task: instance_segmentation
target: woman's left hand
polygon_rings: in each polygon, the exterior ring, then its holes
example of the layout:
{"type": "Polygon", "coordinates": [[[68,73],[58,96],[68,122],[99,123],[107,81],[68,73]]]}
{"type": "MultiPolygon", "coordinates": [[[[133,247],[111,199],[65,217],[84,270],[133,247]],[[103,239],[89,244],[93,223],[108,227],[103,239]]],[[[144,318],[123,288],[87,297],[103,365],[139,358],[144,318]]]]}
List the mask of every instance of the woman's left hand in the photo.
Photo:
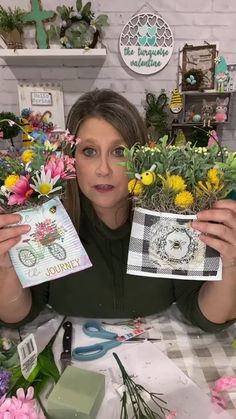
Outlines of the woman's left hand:
{"type": "Polygon", "coordinates": [[[200,239],[206,244],[218,251],[221,255],[223,266],[236,266],[236,201],[228,199],[221,200],[214,203],[211,209],[202,211],[197,214],[197,220],[192,222],[193,228],[201,232],[200,239]]]}

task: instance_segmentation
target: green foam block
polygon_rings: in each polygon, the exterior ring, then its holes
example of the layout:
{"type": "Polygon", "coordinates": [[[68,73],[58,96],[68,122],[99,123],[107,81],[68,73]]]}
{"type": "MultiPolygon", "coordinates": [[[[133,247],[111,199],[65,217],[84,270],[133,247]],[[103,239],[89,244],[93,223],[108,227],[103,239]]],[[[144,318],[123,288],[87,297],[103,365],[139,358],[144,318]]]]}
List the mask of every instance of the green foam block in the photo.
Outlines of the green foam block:
{"type": "Polygon", "coordinates": [[[50,419],[95,419],[105,394],[105,375],[71,366],[68,366],[63,373],[47,399],[47,411],[50,419]]]}

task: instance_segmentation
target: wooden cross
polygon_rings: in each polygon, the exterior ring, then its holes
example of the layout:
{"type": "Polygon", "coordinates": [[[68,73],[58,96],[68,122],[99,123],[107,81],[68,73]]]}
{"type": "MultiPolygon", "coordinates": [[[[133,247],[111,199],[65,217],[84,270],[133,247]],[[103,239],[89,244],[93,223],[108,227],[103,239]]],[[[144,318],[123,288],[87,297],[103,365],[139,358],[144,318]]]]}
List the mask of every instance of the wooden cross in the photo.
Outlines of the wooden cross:
{"type": "Polygon", "coordinates": [[[24,21],[28,23],[32,23],[36,25],[36,37],[35,37],[38,48],[44,49],[49,48],[47,36],[44,26],[44,21],[50,20],[56,16],[56,13],[50,10],[46,11],[47,10],[42,10],[42,8],[40,0],[31,0],[31,12],[27,13],[24,19],[24,21]]]}

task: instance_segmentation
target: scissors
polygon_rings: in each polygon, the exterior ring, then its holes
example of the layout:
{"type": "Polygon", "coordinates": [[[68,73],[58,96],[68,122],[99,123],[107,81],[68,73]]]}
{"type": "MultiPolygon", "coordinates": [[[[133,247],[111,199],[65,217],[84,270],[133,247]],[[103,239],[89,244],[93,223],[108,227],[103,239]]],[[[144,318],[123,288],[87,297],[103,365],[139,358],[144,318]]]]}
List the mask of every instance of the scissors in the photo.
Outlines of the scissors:
{"type": "Polygon", "coordinates": [[[87,336],[107,339],[108,342],[105,341],[100,343],[95,343],[97,344],[81,347],[77,347],[73,350],[72,355],[73,358],[80,361],[88,361],[95,360],[105,355],[108,350],[114,348],[122,343],[122,341],[117,340],[119,337],[117,333],[110,332],[104,329],[99,322],[95,321],[87,321],[83,326],[83,331],[87,336]]]}

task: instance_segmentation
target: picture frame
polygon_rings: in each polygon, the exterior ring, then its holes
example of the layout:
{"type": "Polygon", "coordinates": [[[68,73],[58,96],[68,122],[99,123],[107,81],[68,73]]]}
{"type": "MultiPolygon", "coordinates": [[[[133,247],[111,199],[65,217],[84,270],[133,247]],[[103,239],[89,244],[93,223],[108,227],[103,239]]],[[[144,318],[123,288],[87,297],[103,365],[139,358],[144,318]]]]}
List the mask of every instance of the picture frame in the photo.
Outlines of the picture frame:
{"type": "Polygon", "coordinates": [[[213,43],[215,44],[192,45],[185,44],[181,52],[180,62],[181,64],[180,70],[181,75],[180,79],[180,83],[182,87],[182,91],[191,90],[199,90],[203,91],[208,90],[214,90],[215,84],[215,60],[218,54],[218,47],[217,43],[213,43]],[[193,69],[195,74],[202,71],[203,77],[199,85],[188,88],[185,81],[185,74],[190,74],[193,69]]]}
{"type": "Polygon", "coordinates": [[[42,113],[47,112],[51,112],[51,119],[57,128],[65,129],[64,103],[63,96],[63,92],[62,83],[58,82],[30,82],[21,80],[18,84],[18,92],[19,106],[20,110],[31,107],[34,111],[42,113]]]}

